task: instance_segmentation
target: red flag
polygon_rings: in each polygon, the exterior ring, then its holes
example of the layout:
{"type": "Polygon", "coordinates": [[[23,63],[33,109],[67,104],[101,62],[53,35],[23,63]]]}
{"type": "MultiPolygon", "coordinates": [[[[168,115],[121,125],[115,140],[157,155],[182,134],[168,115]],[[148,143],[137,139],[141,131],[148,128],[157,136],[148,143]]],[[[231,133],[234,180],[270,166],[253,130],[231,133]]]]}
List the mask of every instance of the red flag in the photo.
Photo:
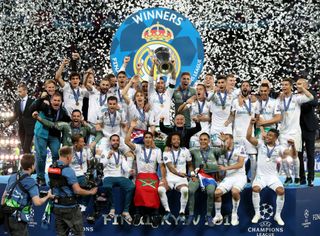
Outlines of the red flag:
{"type": "Polygon", "coordinates": [[[155,173],[139,173],[137,176],[135,184],[136,186],[135,192],[134,201],[135,206],[141,206],[153,208],[159,208],[160,206],[160,201],[158,193],[159,180],[157,174],[155,173]]]}

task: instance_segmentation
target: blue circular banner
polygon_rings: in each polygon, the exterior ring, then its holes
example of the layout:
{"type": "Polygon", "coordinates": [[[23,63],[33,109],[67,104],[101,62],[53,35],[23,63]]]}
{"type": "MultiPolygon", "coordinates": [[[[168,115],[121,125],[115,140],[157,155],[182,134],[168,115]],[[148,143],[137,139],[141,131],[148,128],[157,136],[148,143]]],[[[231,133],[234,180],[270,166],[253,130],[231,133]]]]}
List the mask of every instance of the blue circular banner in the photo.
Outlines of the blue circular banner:
{"type": "MultiPolygon", "coordinates": [[[[140,75],[143,80],[147,80],[151,65],[151,60],[154,50],[160,47],[166,47],[170,50],[171,59],[175,60],[176,64],[177,80],[177,85],[180,85],[180,74],[183,72],[190,72],[192,84],[197,80],[201,72],[203,66],[204,54],[203,44],[199,34],[196,29],[188,19],[179,13],[170,9],[162,8],[150,8],[141,10],[127,18],[121,25],[115,33],[112,43],[110,53],[112,68],[115,74],[118,72],[126,56],[130,56],[130,61],[126,69],[126,74],[130,77],[137,73],[136,66],[140,62],[142,65],[140,75]]],[[[155,73],[155,78],[158,76],[155,73]]]]}

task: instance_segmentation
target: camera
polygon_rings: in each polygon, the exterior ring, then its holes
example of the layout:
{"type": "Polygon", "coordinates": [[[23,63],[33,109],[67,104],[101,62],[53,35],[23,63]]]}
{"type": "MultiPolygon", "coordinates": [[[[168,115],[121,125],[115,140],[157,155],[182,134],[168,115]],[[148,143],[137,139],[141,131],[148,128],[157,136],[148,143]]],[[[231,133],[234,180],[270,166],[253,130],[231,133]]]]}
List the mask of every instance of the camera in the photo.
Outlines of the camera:
{"type": "Polygon", "coordinates": [[[91,166],[85,174],[85,184],[81,186],[83,188],[89,190],[95,187],[97,187],[101,184],[103,177],[103,164],[101,163],[94,163],[96,164],[92,165],[91,166]]]}
{"type": "Polygon", "coordinates": [[[39,193],[39,197],[42,198],[47,196],[48,192],[47,190],[41,190],[39,193]]]}

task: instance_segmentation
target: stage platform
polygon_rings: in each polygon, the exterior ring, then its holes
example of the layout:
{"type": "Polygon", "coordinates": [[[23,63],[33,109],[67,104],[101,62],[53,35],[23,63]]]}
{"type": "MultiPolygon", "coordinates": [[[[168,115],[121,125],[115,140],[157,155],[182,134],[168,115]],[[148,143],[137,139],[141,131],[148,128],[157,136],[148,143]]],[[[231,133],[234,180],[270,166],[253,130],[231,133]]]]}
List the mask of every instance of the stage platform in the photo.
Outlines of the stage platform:
{"type": "MultiPolygon", "coordinates": [[[[143,225],[136,227],[129,225],[118,215],[113,221],[107,220],[106,215],[102,215],[96,222],[95,225],[84,224],[85,235],[115,235],[174,236],[180,235],[191,236],[197,235],[206,236],[211,236],[215,235],[224,236],[235,236],[240,235],[247,236],[269,236],[273,235],[294,236],[300,236],[304,235],[311,236],[316,236],[320,235],[320,178],[316,178],[314,187],[300,186],[296,186],[292,185],[286,188],[285,201],[282,217],[285,222],[285,226],[279,226],[273,219],[273,215],[275,211],[275,195],[273,191],[269,189],[264,189],[261,194],[261,211],[262,219],[256,224],[251,224],[251,219],[254,214],[251,197],[252,193],[250,184],[247,186],[241,194],[241,200],[239,210],[240,224],[237,226],[231,226],[231,211],[232,207],[230,194],[227,194],[223,199],[222,213],[224,217],[223,224],[212,227],[204,226],[204,218],[206,210],[206,195],[200,191],[196,194],[196,218],[192,226],[182,225],[176,225],[173,218],[171,226],[164,222],[157,229],[153,229],[148,221],[143,225]]],[[[29,225],[29,229],[30,235],[43,235],[50,236],[56,235],[54,229],[54,217],[52,216],[51,224],[48,230],[42,229],[40,225],[45,206],[35,208],[35,216],[33,220],[29,225]]],[[[179,193],[173,191],[168,193],[171,210],[176,217],[180,206],[179,199],[179,193]]],[[[117,213],[121,214],[121,203],[124,198],[117,187],[114,192],[117,213]]],[[[0,176],[0,192],[2,196],[8,177],[0,176]]],[[[5,235],[4,229],[0,225],[0,235],[5,235]]],[[[86,214],[93,209],[88,207],[86,214]]]]}

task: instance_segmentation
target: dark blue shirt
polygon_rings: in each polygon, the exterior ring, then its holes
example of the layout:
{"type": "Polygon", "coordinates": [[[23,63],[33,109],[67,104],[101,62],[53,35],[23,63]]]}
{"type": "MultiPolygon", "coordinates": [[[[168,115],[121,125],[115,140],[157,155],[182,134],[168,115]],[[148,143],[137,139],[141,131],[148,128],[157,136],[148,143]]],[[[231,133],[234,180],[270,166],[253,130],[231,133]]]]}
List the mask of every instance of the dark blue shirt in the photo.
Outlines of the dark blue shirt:
{"type": "MultiPolygon", "coordinates": [[[[61,188],[56,188],[56,187],[52,189],[53,195],[57,196],[58,197],[72,197],[75,195],[72,188],[72,185],[79,182],[78,181],[75,172],[71,167],[68,166],[62,169],[62,175],[66,177],[68,185],[69,186],[63,186],[61,190],[61,188]]],[[[68,208],[73,207],[76,205],[67,206],[56,204],[54,204],[55,207],[62,208],[68,208]]],[[[58,166],[63,166],[64,164],[62,161],[58,160],[57,162],[58,166]]]]}
{"type": "MultiPolygon", "coordinates": [[[[15,204],[14,202],[18,203],[21,208],[25,207],[26,206],[30,206],[29,203],[32,198],[39,195],[39,190],[35,180],[30,176],[26,177],[20,181],[23,187],[28,191],[29,195],[22,190],[20,188],[18,184],[15,186],[9,202],[5,201],[8,206],[17,207],[10,204],[15,204]]],[[[10,176],[5,190],[7,195],[6,194],[6,199],[12,189],[14,184],[17,180],[17,173],[15,173],[10,176]]],[[[18,174],[21,176],[26,173],[23,172],[18,174]]]]}

